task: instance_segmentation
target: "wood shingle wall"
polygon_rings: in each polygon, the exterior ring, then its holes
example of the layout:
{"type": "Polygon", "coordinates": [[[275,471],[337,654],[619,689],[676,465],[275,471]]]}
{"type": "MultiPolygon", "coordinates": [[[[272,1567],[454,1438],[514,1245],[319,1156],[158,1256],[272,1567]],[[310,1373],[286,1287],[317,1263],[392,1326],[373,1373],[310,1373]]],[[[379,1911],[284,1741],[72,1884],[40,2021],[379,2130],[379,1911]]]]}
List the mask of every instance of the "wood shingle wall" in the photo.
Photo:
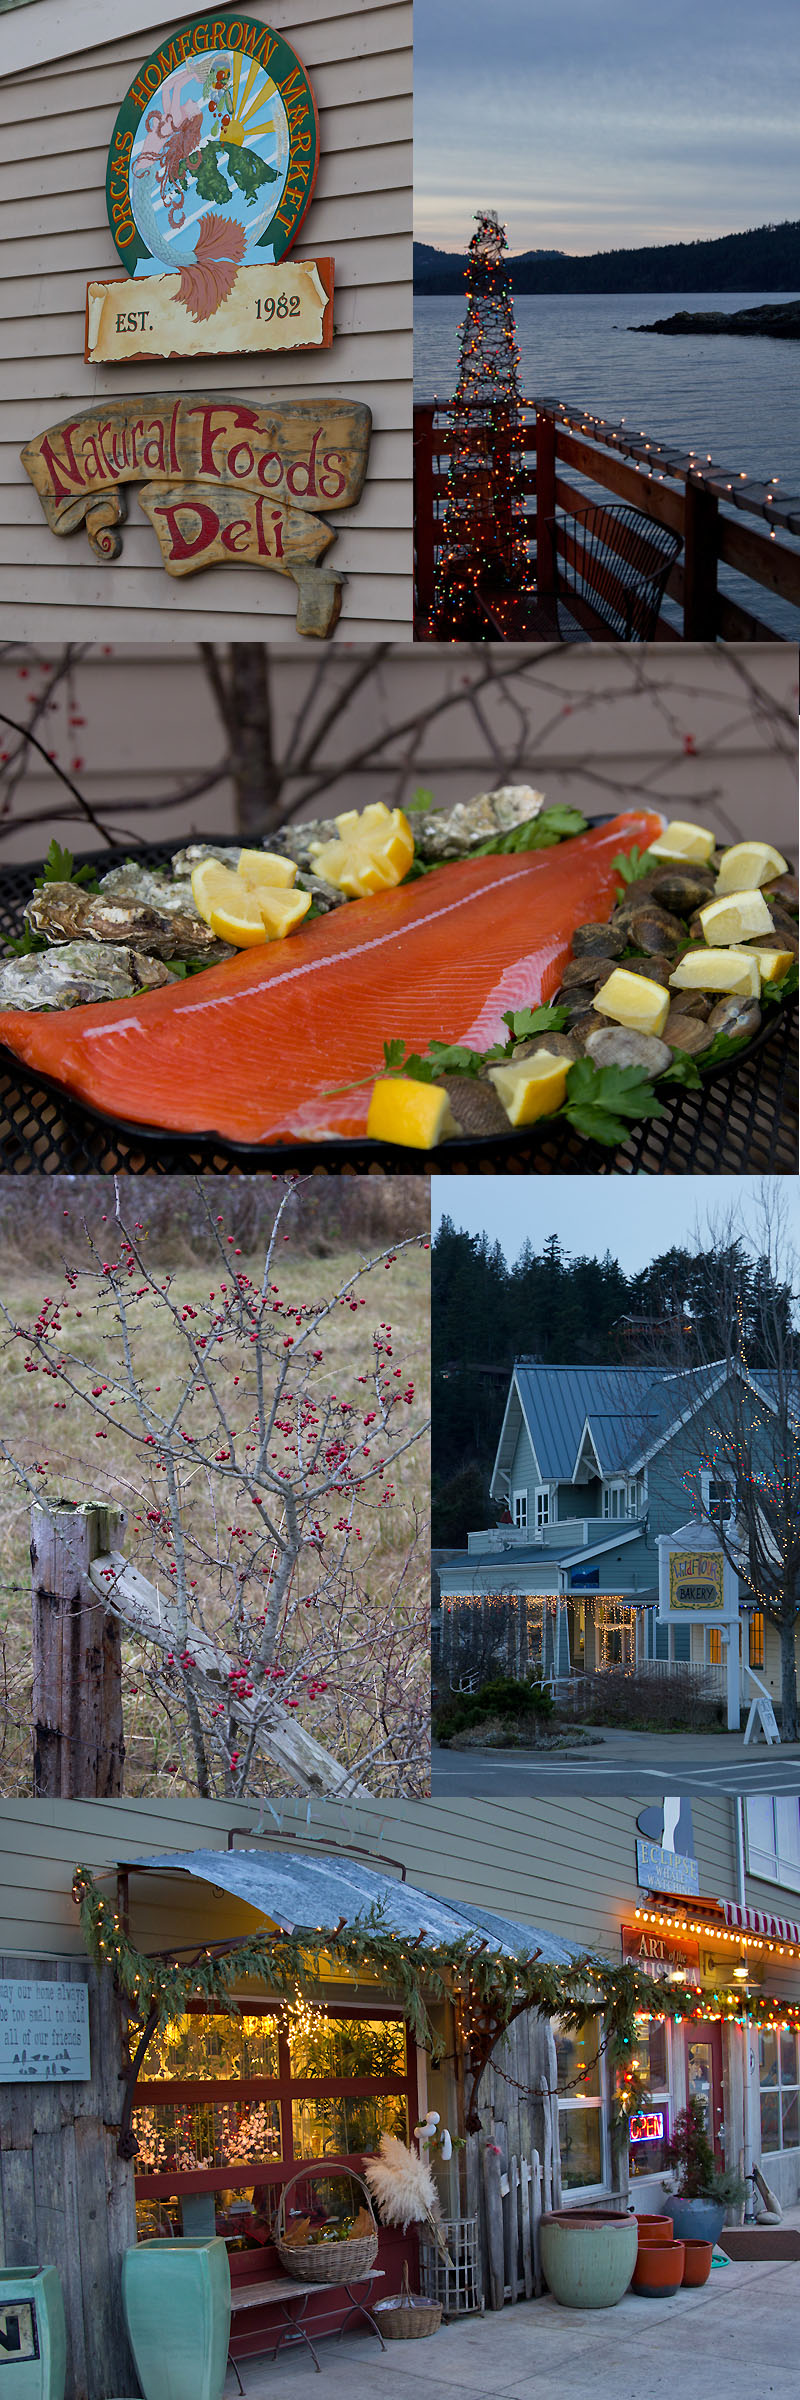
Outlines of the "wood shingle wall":
{"type": "Polygon", "coordinates": [[[165,574],[151,530],[134,496],[121,559],[106,567],[90,551],[85,531],[63,539],[51,533],[18,456],[25,441],[96,399],[175,389],[260,397],[331,391],[369,403],[374,427],[366,486],[359,505],[331,519],[340,530],[329,559],[349,577],[336,641],[411,637],[411,266],[410,215],[411,7],[403,0],[249,0],[247,13],[285,33],[309,73],[320,115],[321,161],[313,199],[292,256],[335,256],[335,338],[331,350],[264,358],[171,362],[97,370],[82,361],[86,279],[120,271],[104,206],[106,155],[118,108],[140,62],[181,16],[122,39],[3,76],[3,61],[13,57],[12,20],[0,18],[0,338],[4,358],[0,390],[0,631],[6,638],[137,641],[202,638],[293,638],[296,591],[288,579],[251,567],[219,568],[177,581],[165,574]]]}

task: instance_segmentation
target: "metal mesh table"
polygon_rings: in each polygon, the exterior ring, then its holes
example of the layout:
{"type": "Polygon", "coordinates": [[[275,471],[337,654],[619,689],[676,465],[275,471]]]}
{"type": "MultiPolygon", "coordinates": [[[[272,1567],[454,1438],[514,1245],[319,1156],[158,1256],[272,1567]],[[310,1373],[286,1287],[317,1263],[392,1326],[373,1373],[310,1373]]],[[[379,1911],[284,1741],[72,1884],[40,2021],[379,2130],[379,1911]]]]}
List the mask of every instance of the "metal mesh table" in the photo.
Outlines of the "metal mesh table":
{"type": "MultiPolygon", "coordinates": [[[[89,1111],[38,1085],[35,1078],[0,1052],[0,1173],[54,1173],[207,1174],[282,1171],[454,1174],[795,1174],[798,1170],[798,1046],[796,1009],[780,1013],[773,1032],[754,1054],[711,1080],[701,1093],[661,1092],[666,1114],[637,1126],[617,1152],[581,1139],[561,1119],[532,1139],[498,1143],[452,1142],[427,1155],[364,1143],[243,1150],[212,1137],[191,1139],[121,1130],[92,1117],[89,1111]]],[[[5,868],[0,877],[0,934],[18,935],[36,867],[5,868]]],[[[136,854],[143,864],[160,864],[170,857],[173,844],[143,846],[136,854]]],[[[111,867],[130,856],[129,849],[94,854],[93,863],[111,867]]]]}

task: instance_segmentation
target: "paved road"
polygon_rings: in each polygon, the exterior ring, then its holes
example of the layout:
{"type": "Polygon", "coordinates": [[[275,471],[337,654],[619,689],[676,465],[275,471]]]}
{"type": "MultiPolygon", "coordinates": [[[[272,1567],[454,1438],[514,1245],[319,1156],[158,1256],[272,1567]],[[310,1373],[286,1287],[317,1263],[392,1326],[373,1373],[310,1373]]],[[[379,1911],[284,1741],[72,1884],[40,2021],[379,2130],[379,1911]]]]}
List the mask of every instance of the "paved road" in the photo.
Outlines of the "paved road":
{"type": "Polygon", "coordinates": [[[432,1796],[526,1796],[579,1794],[583,1796],[662,1794],[666,1790],[683,1794],[800,1793],[800,1745],[744,1747],[740,1735],[684,1736],[614,1731],[602,1734],[601,1741],[569,1752],[467,1751],[433,1748],[432,1796]]]}

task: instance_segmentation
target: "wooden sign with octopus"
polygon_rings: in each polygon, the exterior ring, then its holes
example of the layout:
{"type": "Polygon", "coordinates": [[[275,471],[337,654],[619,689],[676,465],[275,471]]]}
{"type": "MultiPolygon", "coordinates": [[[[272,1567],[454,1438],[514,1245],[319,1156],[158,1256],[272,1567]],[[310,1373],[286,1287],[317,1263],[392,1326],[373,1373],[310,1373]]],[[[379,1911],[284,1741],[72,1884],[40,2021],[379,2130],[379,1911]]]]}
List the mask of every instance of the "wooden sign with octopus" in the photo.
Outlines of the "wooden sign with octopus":
{"type": "Polygon", "coordinates": [[[189,393],[136,396],[97,404],[51,428],[28,443],[20,455],[53,532],[66,537],[84,524],[95,556],[112,563],[121,554],[129,483],[140,484],[139,503],[156,532],[167,573],[180,578],[216,563],[262,565],[292,577],[298,587],[297,633],[324,638],[333,631],[341,609],[342,576],[320,562],[336,534],[317,512],[351,507],[362,494],[369,449],[372,415],[366,404],[320,393],[298,401],[264,403],[189,393]]]}
{"type": "Polygon", "coordinates": [[[318,163],[318,121],[313,92],[298,56],[282,36],[256,20],[227,15],[180,27],[143,63],[119,111],[109,150],[106,193],[110,227],[125,273],[115,279],[95,279],[87,285],[85,356],[90,363],[120,363],[149,358],[192,357],[330,346],[333,336],[333,259],[286,260],[311,200],[318,163]]]}

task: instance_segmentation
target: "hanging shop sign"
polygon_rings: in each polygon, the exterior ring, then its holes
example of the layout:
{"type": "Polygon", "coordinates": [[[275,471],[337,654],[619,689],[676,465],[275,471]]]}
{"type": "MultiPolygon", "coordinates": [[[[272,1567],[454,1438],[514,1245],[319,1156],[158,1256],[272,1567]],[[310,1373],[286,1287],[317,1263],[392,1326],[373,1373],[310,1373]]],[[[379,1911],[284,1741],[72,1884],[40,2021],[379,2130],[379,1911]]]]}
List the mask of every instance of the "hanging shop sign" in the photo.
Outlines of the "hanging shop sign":
{"type": "Polygon", "coordinates": [[[697,1859],[664,1847],[649,1838],[636,1838],[637,1881],[640,1888],[689,1895],[699,1894],[699,1868],[697,1859]]]}
{"type": "Polygon", "coordinates": [[[106,190],[110,229],[124,270],[123,281],[93,281],[87,286],[86,358],[95,363],[330,346],[332,339],[333,259],[286,262],[311,200],[318,165],[319,133],[315,98],[303,66],[284,36],[254,19],[227,14],[178,27],[141,65],[119,110],[108,154],[106,190]]]}
{"type": "Polygon", "coordinates": [[[134,396],[98,405],[49,429],[27,444],[21,455],[52,531],[65,537],[84,523],[94,555],[109,563],[120,557],[129,483],[139,484],[139,503],[153,526],[167,573],[180,578],[217,563],[265,566],[293,578],[298,588],[297,631],[323,637],[333,631],[341,606],[341,575],[319,563],[336,534],[317,512],[352,507],[362,492],[369,451],[371,412],[364,403],[320,395],[297,402],[258,404],[228,398],[173,394],[134,396]]]}
{"type": "Polygon", "coordinates": [[[695,1940],[678,1939],[666,1932],[636,1925],[622,1925],[622,1960],[633,1965],[657,1981],[671,1981],[699,1987],[701,1980],[699,1943],[695,1940]]]}
{"type": "Polygon", "coordinates": [[[675,1619],[714,1622],[738,1618],[738,1578],[710,1528],[699,1522],[693,1522],[669,1536],[659,1536],[659,1617],[661,1621],[675,1619]]]}
{"type": "Polygon", "coordinates": [[[43,1980],[0,1980],[0,2083],[87,2081],[91,2078],[89,2040],[88,1991],[84,1983],[43,1980]]]}

